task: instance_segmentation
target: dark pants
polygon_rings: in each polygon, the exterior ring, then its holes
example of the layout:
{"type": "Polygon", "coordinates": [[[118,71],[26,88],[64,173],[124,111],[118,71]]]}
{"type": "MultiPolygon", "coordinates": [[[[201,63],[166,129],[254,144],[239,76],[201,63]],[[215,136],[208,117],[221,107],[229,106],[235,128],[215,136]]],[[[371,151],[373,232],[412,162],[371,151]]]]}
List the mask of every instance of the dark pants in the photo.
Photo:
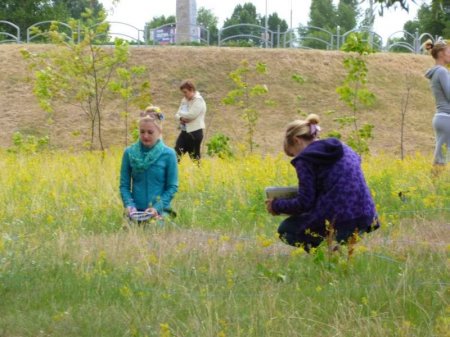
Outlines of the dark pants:
{"type": "MultiPolygon", "coordinates": [[[[310,249],[319,246],[321,242],[325,239],[329,232],[326,226],[325,221],[316,223],[308,223],[308,215],[294,215],[285,219],[279,226],[278,231],[281,240],[286,243],[293,246],[303,246],[305,250],[309,252],[310,249]]],[[[359,235],[370,232],[380,227],[379,223],[376,217],[364,217],[339,223],[334,226],[337,242],[340,243],[345,242],[356,233],[359,235]]]]}
{"type": "Polygon", "coordinates": [[[195,160],[200,160],[201,155],[200,150],[201,143],[203,139],[203,129],[200,129],[189,133],[185,131],[181,131],[176,141],[175,150],[179,159],[183,154],[188,153],[191,158],[195,160]]]}

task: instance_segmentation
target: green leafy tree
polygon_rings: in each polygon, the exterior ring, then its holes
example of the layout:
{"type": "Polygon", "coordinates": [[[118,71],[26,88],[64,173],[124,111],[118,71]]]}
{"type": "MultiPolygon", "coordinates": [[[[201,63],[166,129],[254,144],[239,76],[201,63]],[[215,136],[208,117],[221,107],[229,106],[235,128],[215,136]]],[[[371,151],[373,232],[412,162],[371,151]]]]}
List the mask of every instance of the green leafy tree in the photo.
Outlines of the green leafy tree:
{"type": "MultiPolygon", "coordinates": [[[[0,18],[3,20],[9,21],[20,27],[22,40],[26,40],[26,29],[37,22],[49,20],[60,20],[64,21],[66,18],[66,10],[63,8],[54,6],[51,0],[24,0],[20,1],[14,0],[2,0],[0,3],[0,18]]],[[[2,27],[2,30],[15,35],[16,31],[7,26],[2,27]]]]}
{"type": "Polygon", "coordinates": [[[347,32],[353,29],[357,26],[357,22],[359,14],[360,14],[359,10],[358,1],[356,0],[340,0],[337,9],[337,16],[336,21],[337,25],[341,27],[341,32],[347,32]]]}
{"type": "MultiPolygon", "coordinates": [[[[277,33],[279,28],[280,33],[286,32],[287,31],[289,27],[286,21],[285,20],[280,18],[276,12],[271,14],[270,14],[267,21],[268,25],[268,29],[274,33],[272,41],[273,45],[273,47],[276,47],[280,44],[281,46],[281,41],[279,42],[277,33]]],[[[265,26],[265,16],[263,16],[260,20],[260,24],[261,26],[265,26]]]]}
{"type": "Polygon", "coordinates": [[[263,101],[261,96],[267,95],[268,89],[266,85],[262,84],[255,84],[260,77],[267,74],[267,68],[264,63],[258,62],[254,65],[252,65],[245,59],[238,68],[230,73],[229,76],[234,85],[234,89],[229,92],[223,100],[224,104],[238,107],[241,112],[241,117],[243,120],[247,129],[247,142],[250,152],[253,152],[256,145],[254,138],[256,127],[259,117],[259,110],[258,108],[262,101],[265,104],[273,104],[273,102],[267,100],[263,101]]]}
{"type": "MultiPolygon", "coordinates": [[[[421,33],[428,33],[433,36],[437,36],[450,37],[450,13],[448,14],[443,11],[440,5],[441,4],[439,0],[434,0],[429,4],[422,4],[418,12],[416,19],[411,21],[407,21],[404,26],[404,30],[412,34],[415,34],[416,29],[421,33]]],[[[450,6],[450,0],[449,3],[450,6]]]]}
{"type": "MultiPolygon", "coordinates": [[[[128,44],[124,41],[117,39],[113,49],[105,48],[95,44],[96,37],[107,33],[109,27],[107,23],[96,25],[98,19],[103,21],[105,16],[104,11],[99,18],[94,18],[90,9],[83,14],[82,37],[80,44],[76,42],[78,38],[75,34],[68,40],[64,33],[52,29],[48,33],[52,41],[57,47],[44,52],[34,54],[26,50],[22,51],[23,56],[29,63],[34,72],[34,92],[41,106],[49,115],[50,122],[54,114],[56,104],[76,105],[88,119],[90,126],[90,138],[88,142],[89,147],[93,150],[95,138],[97,138],[100,149],[104,149],[102,133],[103,120],[105,116],[105,101],[109,91],[108,88],[114,77],[118,68],[124,66],[128,59],[128,44]]],[[[78,20],[71,20],[70,23],[74,28],[78,26],[78,20]]]]}
{"type": "Polygon", "coordinates": [[[368,142],[372,137],[372,133],[373,125],[367,124],[359,125],[358,118],[361,107],[369,107],[373,105],[376,99],[375,95],[367,88],[368,70],[366,60],[367,55],[373,52],[372,48],[364,39],[363,35],[359,33],[352,33],[343,46],[342,50],[351,54],[344,59],[343,63],[344,67],[347,71],[347,74],[341,87],[340,85],[336,90],[341,100],[352,110],[351,115],[336,119],[337,122],[343,127],[352,125],[353,129],[348,138],[347,141],[351,147],[361,154],[369,152],[368,142]]]}
{"type": "Polygon", "coordinates": [[[310,20],[308,21],[308,25],[322,28],[330,30],[334,29],[337,25],[336,10],[332,0],[312,0],[310,10],[310,20]]]}
{"type": "MultiPolygon", "coordinates": [[[[394,38],[389,40],[389,44],[392,45],[396,43],[400,44],[389,49],[390,51],[399,52],[410,52],[410,50],[405,47],[401,46],[401,44],[406,44],[414,47],[415,34],[419,31],[419,34],[428,33],[435,37],[439,36],[450,37],[450,13],[446,14],[441,7],[441,2],[438,0],[434,0],[429,4],[422,4],[418,11],[417,17],[413,20],[409,20],[404,24],[403,29],[406,32],[403,37],[394,38]]],[[[447,1],[450,7],[450,0],[447,1]]]]}
{"type": "Polygon", "coordinates": [[[310,19],[308,22],[308,27],[300,27],[299,32],[304,38],[302,45],[306,47],[318,49],[326,49],[333,43],[331,34],[337,34],[337,28],[339,25],[341,33],[347,32],[355,28],[360,14],[358,0],[340,0],[337,7],[334,4],[332,0],[312,0],[310,10],[310,19]],[[329,33],[319,30],[323,29],[331,33],[329,33]],[[321,28],[320,29],[312,28],[313,27],[321,28]]]}
{"type": "MultiPolygon", "coordinates": [[[[81,19],[85,9],[91,9],[93,17],[99,17],[104,9],[102,4],[97,0],[23,0],[19,1],[13,0],[2,0],[0,3],[0,19],[9,21],[19,26],[21,30],[21,39],[26,41],[26,32],[27,28],[36,23],[43,21],[59,21],[67,23],[70,18],[77,19],[81,19]]],[[[2,26],[2,30],[11,33],[16,34],[14,30],[6,26],[2,26]]]]}
{"type": "Polygon", "coordinates": [[[197,15],[197,24],[200,25],[209,30],[210,36],[210,44],[217,44],[218,40],[218,17],[214,15],[214,13],[210,10],[203,7],[202,7],[198,10],[197,15]]]}
{"type": "Polygon", "coordinates": [[[72,18],[75,19],[81,19],[83,14],[86,9],[91,9],[93,17],[99,17],[105,9],[101,2],[98,0],[52,0],[54,6],[62,8],[66,11],[67,17],[66,19],[72,18]]]}
{"type": "MultiPolygon", "coordinates": [[[[417,4],[417,0],[374,0],[374,2],[380,4],[381,14],[382,16],[383,14],[383,9],[398,5],[400,5],[404,10],[408,11],[409,9],[409,5],[412,4],[417,4]]],[[[435,12],[439,11],[440,12],[446,15],[447,15],[447,21],[448,19],[448,15],[450,15],[450,0],[431,0],[432,7],[434,8],[435,12]]]]}
{"type": "MultiPolygon", "coordinates": [[[[243,5],[237,5],[234,9],[233,13],[231,17],[226,19],[224,23],[224,28],[239,24],[247,24],[260,25],[259,17],[256,11],[256,7],[251,3],[246,3],[243,5]]],[[[248,26],[238,26],[240,27],[235,27],[225,30],[222,34],[222,39],[238,35],[247,35],[247,37],[243,37],[237,38],[235,40],[249,43],[251,45],[255,45],[260,43],[260,39],[252,36],[261,36],[262,32],[261,28],[254,27],[248,26]]]]}
{"type": "Polygon", "coordinates": [[[166,24],[176,23],[176,19],[175,16],[171,15],[166,17],[165,15],[160,15],[162,16],[153,17],[152,20],[146,23],[146,27],[147,27],[150,29],[152,29],[160,27],[166,24]]]}
{"type": "Polygon", "coordinates": [[[311,27],[317,27],[328,31],[334,33],[337,26],[337,22],[336,9],[332,0],[312,0],[310,8],[310,18],[308,22],[308,28],[300,27],[299,30],[300,35],[303,36],[302,46],[317,49],[328,49],[327,43],[331,43],[331,35],[327,33],[311,27]]]}
{"type": "Polygon", "coordinates": [[[127,66],[120,67],[116,69],[116,76],[109,84],[109,88],[112,93],[118,94],[121,99],[123,105],[120,115],[124,122],[124,143],[127,147],[130,133],[130,125],[129,118],[132,108],[135,107],[142,110],[151,103],[150,83],[148,79],[148,72],[146,67],[142,66],[127,66]]]}
{"type": "MultiPolygon", "coordinates": [[[[409,5],[411,4],[415,4],[418,2],[415,0],[374,0],[376,4],[377,3],[381,5],[381,9],[385,8],[389,8],[393,6],[399,5],[405,10],[409,10],[409,5]]],[[[438,0],[436,1],[440,4],[446,4],[448,0],[438,0]]],[[[435,1],[437,0],[432,0],[435,1]]]]}

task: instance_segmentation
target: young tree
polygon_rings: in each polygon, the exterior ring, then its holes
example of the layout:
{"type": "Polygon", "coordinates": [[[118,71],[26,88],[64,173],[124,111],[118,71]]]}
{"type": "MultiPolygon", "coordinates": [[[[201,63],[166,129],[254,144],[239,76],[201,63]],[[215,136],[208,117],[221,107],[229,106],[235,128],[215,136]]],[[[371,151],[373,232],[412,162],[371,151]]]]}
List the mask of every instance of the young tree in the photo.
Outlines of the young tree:
{"type": "MultiPolygon", "coordinates": [[[[75,32],[71,40],[64,34],[52,29],[48,32],[52,42],[57,46],[45,52],[34,54],[25,50],[22,51],[24,58],[29,61],[30,65],[34,71],[35,80],[34,91],[42,108],[49,113],[50,120],[56,110],[54,105],[61,104],[75,105],[83,112],[90,124],[90,134],[89,145],[90,149],[94,149],[95,139],[97,139],[100,149],[104,150],[104,145],[102,133],[103,120],[105,116],[105,101],[108,94],[108,87],[115,76],[118,68],[124,66],[128,59],[128,44],[124,41],[116,39],[114,49],[101,47],[95,44],[96,38],[100,35],[107,33],[109,27],[107,23],[97,24],[97,19],[104,21],[105,15],[102,11],[100,18],[93,18],[92,11],[88,10],[83,14],[81,43],[77,43],[78,37],[75,32]]],[[[69,24],[78,28],[78,21],[72,19],[69,24]]]]}
{"type": "Polygon", "coordinates": [[[124,145],[128,147],[128,144],[130,129],[129,117],[131,112],[130,110],[132,107],[136,107],[142,110],[151,103],[150,83],[148,80],[148,72],[145,66],[130,66],[126,65],[116,69],[116,76],[109,84],[109,89],[120,97],[123,103],[120,115],[124,121],[124,145]]]}
{"type": "Polygon", "coordinates": [[[358,117],[361,107],[369,107],[374,104],[376,97],[367,87],[368,71],[366,60],[368,54],[373,53],[373,49],[365,40],[363,34],[359,33],[351,33],[343,46],[342,50],[351,54],[345,58],[343,63],[345,68],[348,72],[343,82],[342,86],[338,87],[336,90],[342,101],[352,110],[351,115],[336,119],[341,126],[352,125],[353,129],[347,140],[348,144],[354,148],[360,154],[369,153],[368,140],[372,138],[372,133],[373,125],[368,124],[358,125],[358,117]]]}
{"type": "Polygon", "coordinates": [[[214,15],[214,13],[210,10],[203,7],[202,7],[198,10],[197,15],[197,24],[200,25],[209,30],[210,36],[210,44],[217,44],[218,40],[218,17],[214,15]]]}
{"type": "Polygon", "coordinates": [[[251,153],[256,145],[254,138],[256,127],[259,117],[258,107],[264,102],[264,104],[273,104],[269,101],[263,101],[261,97],[268,93],[268,89],[266,85],[262,84],[255,84],[255,83],[261,75],[267,74],[267,67],[264,63],[258,62],[253,66],[245,59],[238,68],[229,74],[230,79],[234,82],[234,89],[229,92],[223,100],[223,104],[237,106],[241,111],[241,117],[243,120],[247,129],[247,142],[251,153]]]}

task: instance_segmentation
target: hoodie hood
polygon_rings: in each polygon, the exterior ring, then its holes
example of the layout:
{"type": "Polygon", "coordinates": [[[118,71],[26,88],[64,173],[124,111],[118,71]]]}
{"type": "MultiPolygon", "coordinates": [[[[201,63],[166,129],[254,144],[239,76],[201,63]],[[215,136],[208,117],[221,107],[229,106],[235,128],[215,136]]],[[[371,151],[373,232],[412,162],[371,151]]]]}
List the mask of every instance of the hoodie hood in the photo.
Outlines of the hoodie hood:
{"type": "Polygon", "coordinates": [[[299,160],[304,160],[311,163],[315,164],[324,165],[328,165],[333,164],[342,158],[344,153],[343,145],[338,139],[334,138],[330,138],[325,140],[319,140],[312,143],[303,150],[297,157],[292,160],[292,162],[295,166],[295,162],[299,160]]]}
{"type": "Polygon", "coordinates": [[[425,77],[431,80],[436,71],[441,67],[443,66],[437,65],[427,70],[425,74],[425,77]]]}

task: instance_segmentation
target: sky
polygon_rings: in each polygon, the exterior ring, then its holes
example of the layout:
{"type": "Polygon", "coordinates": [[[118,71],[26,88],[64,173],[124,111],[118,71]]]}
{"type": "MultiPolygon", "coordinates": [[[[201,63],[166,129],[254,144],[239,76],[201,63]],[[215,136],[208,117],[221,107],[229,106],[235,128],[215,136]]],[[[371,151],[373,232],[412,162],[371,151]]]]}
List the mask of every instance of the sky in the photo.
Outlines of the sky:
{"type": "MultiPolygon", "coordinates": [[[[258,13],[264,15],[266,11],[266,1],[267,1],[267,13],[277,12],[280,17],[284,19],[290,24],[290,15],[292,7],[292,18],[293,28],[297,27],[301,24],[306,25],[309,17],[309,10],[312,0],[228,0],[197,0],[197,8],[204,7],[211,10],[219,19],[219,29],[225,20],[230,17],[236,5],[251,2],[256,6],[258,13]]],[[[111,0],[100,0],[109,13],[108,21],[116,21],[132,25],[143,31],[146,22],[150,21],[153,17],[163,15],[167,16],[176,14],[176,0],[120,0],[119,4],[114,7],[111,0]]],[[[396,8],[385,9],[382,17],[377,15],[374,27],[375,32],[381,35],[384,42],[393,34],[402,29],[405,22],[416,17],[418,8],[424,3],[430,3],[431,0],[416,0],[416,4],[411,4],[408,12],[398,7],[396,8]]],[[[137,38],[137,34],[134,30],[125,28],[125,26],[113,25],[112,32],[123,32],[137,38]]],[[[338,0],[333,0],[336,4],[338,0]]]]}

